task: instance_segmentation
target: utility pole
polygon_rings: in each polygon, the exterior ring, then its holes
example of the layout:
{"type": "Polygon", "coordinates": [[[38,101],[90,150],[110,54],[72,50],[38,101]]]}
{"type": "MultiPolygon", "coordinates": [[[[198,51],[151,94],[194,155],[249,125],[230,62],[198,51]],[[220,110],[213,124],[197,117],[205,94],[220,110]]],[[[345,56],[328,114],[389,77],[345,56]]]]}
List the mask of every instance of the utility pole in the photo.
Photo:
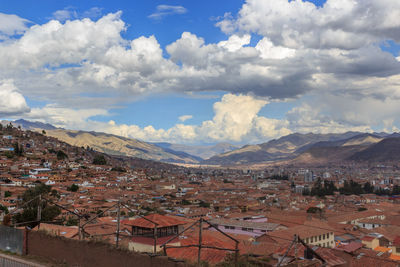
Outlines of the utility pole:
{"type": "Polygon", "coordinates": [[[297,252],[298,252],[297,249],[298,238],[296,234],[294,236],[294,244],[295,256],[294,254],[295,258],[295,263],[297,267],[300,265],[298,265],[298,261],[297,252]]]}
{"type": "Polygon", "coordinates": [[[201,264],[201,255],[202,239],[202,229],[203,219],[201,216],[199,223],[199,240],[198,257],[198,266],[202,265],[201,264]]]}
{"type": "Polygon", "coordinates": [[[41,209],[42,197],[43,196],[39,195],[39,199],[37,213],[37,220],[39,224],[38,225],[38,229],[40,229],[41,213],[41,209]]]}
{"type": "Polygon", "coordinates": [[[78,220],[78,232],[79,240],[83,239],[82,238],[82,231],[81,222],[81,218],[79,215],[78,220]]]}
{"type": "Polygon", "coordinates": [[[119,247],[119,243],[120,227],[120,200],[118,201],[117,212],[117,226],[116,241],[116,246],[117,248],[119,247]]]}
{"type": "Polygon", "coordinates": [[[286,251],[283,256],[280,260],[277,265],[277,267],[280,267],[284,259],[287,255],[289,252],[291,248],[297,241],[296,239],[293,239],[292,243],[290,245],[286,251]]]}
{"type": "Polygon", "coordinates": [[[154,232],[154,254],[157,254],[157,226],[155,223],[154,232]]]}

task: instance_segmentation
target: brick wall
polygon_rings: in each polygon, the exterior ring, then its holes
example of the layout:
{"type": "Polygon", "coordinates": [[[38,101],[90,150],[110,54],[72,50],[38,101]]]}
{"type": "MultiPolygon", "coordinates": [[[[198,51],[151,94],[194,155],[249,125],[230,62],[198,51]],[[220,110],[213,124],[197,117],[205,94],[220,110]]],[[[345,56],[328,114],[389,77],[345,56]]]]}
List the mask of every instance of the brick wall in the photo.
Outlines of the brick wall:
{"type": "Polygon", "coordinates": [[[61,263],[65,263],[72,266],[99,267],[123,267],[127,266],[154,267],[184,267],[189,265],[182,263],[175,262],[163,256],[152,257],[147,255],[123,250],[116,249],[107,244],[90,241],[82,241],[50,236],[42,232],[30,231],[27,236],[27,254],[47,258],[61,263]]]}

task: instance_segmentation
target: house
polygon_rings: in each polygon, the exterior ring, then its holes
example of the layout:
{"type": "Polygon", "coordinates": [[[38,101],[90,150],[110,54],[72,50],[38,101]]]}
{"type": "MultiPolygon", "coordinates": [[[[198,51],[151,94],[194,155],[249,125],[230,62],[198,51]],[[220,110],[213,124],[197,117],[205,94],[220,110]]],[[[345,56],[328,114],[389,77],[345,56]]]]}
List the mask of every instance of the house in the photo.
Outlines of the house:
{"type": "MultiPolygon", "coordinates": [[[[274,231],[274,230],[286,228],[275,223],[257,222],[242,220],[217,219],[216,219],[213,219],[209,221],[220,230],[227,233],[240,234],[245,235],[249,235],[255,237],[260,236],[268,232],[274,231]]],[[[210,228],[213,229],[215,228],[210,228]]]]}
{"type": "Polygon", "coordinates": [[[390,243],[389,240],[382,235],[377,233],[370,233],[362,238],[361,240],[362,244],[366,247],[371,249],[375,249],[379,247],[388,247],[390,243]]]}
{"type": "MultiPolygon", "coordinates": [[[[158,214],[152,214],[132,220],[123,220],[121,223],[127,226],[131,226],[132,232],[131,230],[132,237],[130,242],[128,246],[130,250],[142,252],[154,252],[155,246],[157,251],[163,250],[160,246],[170,239],[175,235],[182,231],[183,226],[186,222],[177,219],[171,216],[167,216],[158,214]]],[[[177,239],[168,244],[173,245],[180,245],[179,239],[177,239]]]]}
{"type": "Polygon", "coordinates": [[[283,230],[275,231],[266,234],[257,238],[256,241],[261,242],[265,240],[269,241],[272,237],[276,242],[281,242],[286,240],[293,240],[294,235],[298,235],[306,244],[313,246],[326,247],[331,248],[335,247],[335,241],[333,229],[331,231],[329,226],[325,225],[321,222],[319,227],[316,223],[311,224],[299,225],[283,230]]]}
{"type": "Polygon", "coordinates": [[[400,260],[400,236],[397,236],[392,243],[391,250],[392,248],[392,253],[390,257],[391,259],[396,260],[400,260]]]}

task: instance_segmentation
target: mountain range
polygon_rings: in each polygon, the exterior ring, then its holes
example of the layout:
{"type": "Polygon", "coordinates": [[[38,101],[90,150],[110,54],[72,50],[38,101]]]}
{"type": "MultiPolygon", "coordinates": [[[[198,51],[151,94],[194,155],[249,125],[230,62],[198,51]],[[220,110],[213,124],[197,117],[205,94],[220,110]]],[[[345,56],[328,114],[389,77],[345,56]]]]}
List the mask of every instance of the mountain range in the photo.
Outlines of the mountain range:
{"type": "Polygon", "coordinates": [[[24,120],[16,120],[14,124],[30,130],[45,130],[47,135],[57,138],[72,145],[90,147],[97,151],[113,155],[134,157],[172,163],[202,164],[207,165],[227,166],[250,165],[268,163],[303,164],[326,164],[346,162],[383,162],[400,160],[400,134],[348,132],[331,134],[295,133],[263,143],[254,145],[247,145],[240,147],[225,143],[213,145],[195,146],[167,143],[150,143],[134,139],[104,133],[66,130],[39,122],[32,122],[24,120]]]}
{"type": "Polygon", "coordinates": [[[181,163],[196,164],[213,155],[231,150],[238,147],[228,144],[218,144],[210,146],[192,146],[164,143],[150,143],[131,138],[128,138],[110,134],[96,132],[68,130],[55,127],[52,125],[39,122],[34,122],[21,119],[13,122],[14,126],[21,126],[23,129],[40,131],[45,130],[47,135],[53,137],[70,144],[76,146],[90,147],[97,151],[112,155],[136,157],[148,160],[153,160],[171,163],[181,163]]]}

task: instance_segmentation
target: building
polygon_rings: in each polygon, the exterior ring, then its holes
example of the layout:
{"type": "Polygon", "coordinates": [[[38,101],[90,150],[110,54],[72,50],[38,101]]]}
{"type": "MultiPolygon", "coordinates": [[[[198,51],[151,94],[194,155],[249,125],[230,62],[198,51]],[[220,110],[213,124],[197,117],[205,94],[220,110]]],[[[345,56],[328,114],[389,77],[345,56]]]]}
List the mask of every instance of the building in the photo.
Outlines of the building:
{"type": "MultiPolygon", "coordinates": [[[[255,237],[260,236],[268,232],[280,229],[284,229],[285,227],[275,223],[260,222],[256,222],[244,220],[237,220],[217,219],[213,219],[209,222],[211,223],[220,230],[227,233],[237,234],[248,235],[255,237]]],[[[211,228],[212,231],[215,228],[211,228]]]]}
{"type": "Polygon", "coordinates": [[[326,247],[331,248],[335,247],[335,239],[333,229],[331,230],[329,226],[321,222],[322,223],[314,223],[306,225],[299,225],[289,228],[285,230],[275,231],[259,237],[255,241],[261,242],[265,240],[273,239],[277,242],[282,242],[282,240],[293,240],[294,235],[298,235],[306,244],[313,246],[326,247]]]}
{"type": "MultiPolygon", "coordinates": [[[[132,220],[125,220],[120,223],[131,227],[131,233],[132,237],[129,243],[129,249],[136,251],[153,253],[155,246],[157,252],[163,250],[160,246],[177,234],[183,230],[183,226],[186,222],[177,219],[173,217],[157,214],[152,214],[132,220]]],[[[169,243],[169,245],[179,245],[180,243],[178,237],[177,239],[169,243]]]]}

